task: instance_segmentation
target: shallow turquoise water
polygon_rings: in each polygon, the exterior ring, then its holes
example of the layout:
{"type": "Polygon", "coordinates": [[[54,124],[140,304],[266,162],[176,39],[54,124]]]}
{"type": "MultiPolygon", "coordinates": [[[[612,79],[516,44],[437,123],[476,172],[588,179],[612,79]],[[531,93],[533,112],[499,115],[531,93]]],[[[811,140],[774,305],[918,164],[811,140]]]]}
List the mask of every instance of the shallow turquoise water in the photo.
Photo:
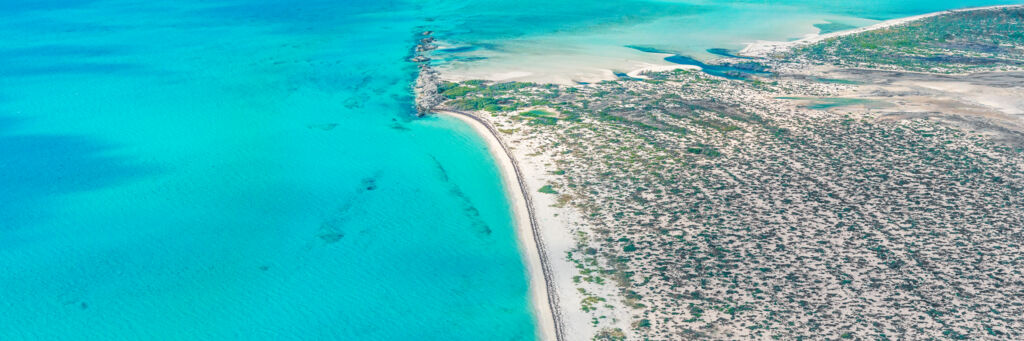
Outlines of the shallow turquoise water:
{"type": "Polygon", "coordinates": [[[404,62],[422,16],[398,6],[321,4],[306,8],[265,4],[178,3],[174,5],[92,2],[50,11],[6,9],[0,32],[6,41],[0,51],[0,264],[0,339],[233,339],[240,336],[264,339],[481,339],[494,335],[507,339],[529,339],[534,333],[526,293],[526,281],[497,172],[478,137],[460,123],[438,119],[410,122],[409,84],[416,68],[404,62]]]}
{"type": "Polygon", "coordinates": [[[563,2],[517,1],[307,1],[300,5],[265,1],[178,1],[171,4],[122,1],[54,0],[0,2],[0,216],[0,339],[171,339],[520,340],[534,337],[525,276],[498,173],[478,136],[457,121],[438,118],[411,120],[410,85],[416,70],[406,59],[418,32],[431,28],[448,40],[483,46],[509,38],[537,38],[609,30],[623,37],[658,21],[713,17],[731,32],[743,32],[743,25],[726,19],[730,7],[747,14],[751,9],[886,18],[990,1],[733,2],[725,5],[690,1],[563,2]]]}

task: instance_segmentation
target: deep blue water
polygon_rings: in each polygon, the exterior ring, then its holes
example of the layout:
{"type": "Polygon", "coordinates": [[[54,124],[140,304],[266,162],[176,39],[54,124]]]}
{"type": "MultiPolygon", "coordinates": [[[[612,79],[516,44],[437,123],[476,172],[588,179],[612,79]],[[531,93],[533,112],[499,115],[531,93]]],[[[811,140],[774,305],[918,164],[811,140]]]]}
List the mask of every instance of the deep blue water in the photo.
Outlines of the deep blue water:
{"type": "MultiPolygon", "coordinates": [[[[477,49],[508,50],[501,40],[628,30],[665,18],[718,20],[730,32],[745,32],[729,13],[777,10],[786,13],[824,13],[882,19],[991,1],[741,1],[715,4],[683,1],[353,1],[187,0],[172,2],[143,2],[112,0],[0,0],[0,207],[0,340],[77,339],[114,340],[161,339],[523,340],[535,337],[523,265],[498,173],[480,138],[459,122],[442,118],[412,119],[410,85],[417,69],[407,59],[418,33],[429,28],[462,48],[447,51],[452,61],[485,62],[463,54],[477,49]]],[[[670,48],[703,34],[692,30],[663,42],[670,48]]],[[[700,51],[725,45],[700,45],[700,51]]],[[[614,38],[607,46],[625,45],[614,38]]]]}

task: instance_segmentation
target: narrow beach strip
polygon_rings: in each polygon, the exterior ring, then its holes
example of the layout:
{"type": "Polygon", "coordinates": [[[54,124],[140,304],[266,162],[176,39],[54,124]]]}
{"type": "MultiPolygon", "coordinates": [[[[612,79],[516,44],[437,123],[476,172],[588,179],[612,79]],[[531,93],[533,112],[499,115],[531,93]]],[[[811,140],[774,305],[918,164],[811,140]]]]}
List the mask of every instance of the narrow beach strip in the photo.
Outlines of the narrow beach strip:
{"type": "Polygon", "coordinates": [[[537,220],[529,190],[514,155],[501,138],[497,129],[484,119],[470,113],[448,109],[434,109],[435,113],[456,118],[471,126],[487,143],[489,151],[499,167],[505,189],[513,209],[518,239],[529,274],[529,282],[531,301],[537,323],[538,337],[542,340],[565,341],[562,319],[558,309],[558,299],[554,285],[554,280],[537,220]]]}

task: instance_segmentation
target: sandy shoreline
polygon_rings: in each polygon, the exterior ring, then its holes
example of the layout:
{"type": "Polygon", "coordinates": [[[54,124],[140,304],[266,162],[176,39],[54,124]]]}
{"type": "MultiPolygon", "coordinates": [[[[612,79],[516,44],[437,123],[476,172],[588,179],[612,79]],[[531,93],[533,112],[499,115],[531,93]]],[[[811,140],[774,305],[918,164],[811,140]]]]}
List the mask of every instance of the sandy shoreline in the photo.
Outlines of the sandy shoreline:
{"type": "Polygon", "coordinates": [[[798,40],[790,41],[757,41],[749,44],[742,50],[738,54],[742,56],[757,57],[767,57],[777,53],[785,52],[791,49],[816,43],[825,40],[838,37],[887,28],[918,20],[945,14],[969,11],[984,10],[1020,7],[1024,5],[997,5],[995,6],[975,7],[941,11],[919,15],[888,20],[869,26],[848,30],[824,34],[816,34],[798,40]]]}
{"type": "Polygon", "coordinates": [[[489,150],[500,169],[503,183],[512,206],[516,224],[517,239],[529,274],[531,304],[534,311],[539,339],[560,341],[564,340],[561,316],[558,309],[558,298],[554,288],[554,281],[546,255],[546,251],[534,212],[534,208],[525,181],[513,154],[500,138],[498,131],[486,121],[471,114],[457,111],[434,110],[439,114],[457,118],[473,128],[479,136],[485,140],[489,150]]]}

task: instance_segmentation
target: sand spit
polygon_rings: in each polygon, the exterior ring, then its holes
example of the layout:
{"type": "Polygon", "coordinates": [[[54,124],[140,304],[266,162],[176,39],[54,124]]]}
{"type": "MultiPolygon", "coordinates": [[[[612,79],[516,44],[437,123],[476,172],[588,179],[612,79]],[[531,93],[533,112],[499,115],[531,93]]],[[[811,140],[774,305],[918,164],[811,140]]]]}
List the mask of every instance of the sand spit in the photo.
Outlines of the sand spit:
{"type": "Polygon", "coordinates": [[[797,47],[810,45],[822,41],[833,38],[893,27],[910,22],[945,14],[970,11],[1020,7],[1024,5],[998,5],[996,6],[977,7],[942,11],[884,21],[877,24],[860,28],[826,34],[819,34],[810,36],[794,41],[757,41],[748,45],[738,53],[742,56],[765,58],[776,54],[783,53],[797,47]]]}

